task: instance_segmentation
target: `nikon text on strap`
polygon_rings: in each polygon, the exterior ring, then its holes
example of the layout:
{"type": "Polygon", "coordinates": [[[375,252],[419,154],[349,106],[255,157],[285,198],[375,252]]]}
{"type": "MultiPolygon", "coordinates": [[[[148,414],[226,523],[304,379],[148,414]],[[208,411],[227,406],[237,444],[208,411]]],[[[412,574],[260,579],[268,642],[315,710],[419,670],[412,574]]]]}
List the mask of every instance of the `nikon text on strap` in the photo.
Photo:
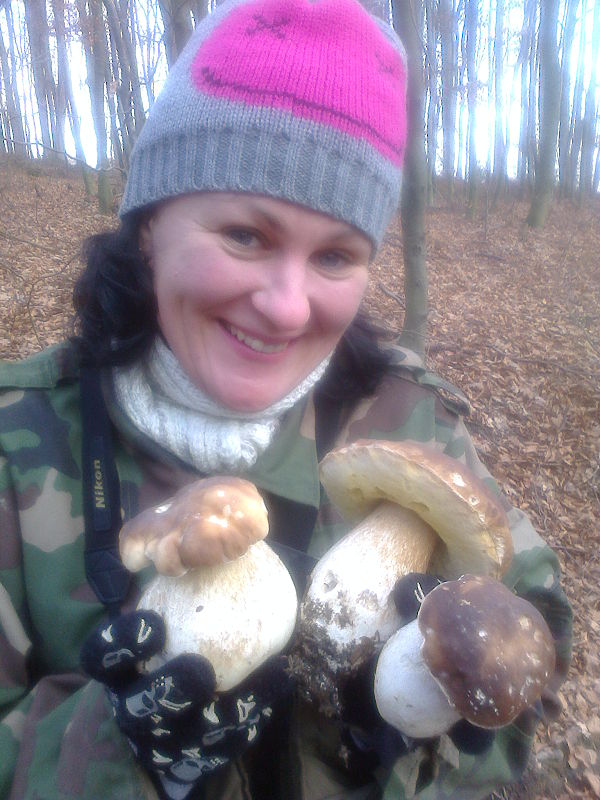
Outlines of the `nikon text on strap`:
{"type": "Polygon", "coordinates": [[[130,575],[121,562],[118,547],[118,536],[121,525],[120,488],[113,452],[113,437],[110,419],[103,399],[99,368],[82,367],[80,381],[82,429],[82,469],[83,503],[85,526],[85,566],[87,579],[102,603],[107,607],[110,614],[116,614],[126,596],[130,581],[130,575]]]}

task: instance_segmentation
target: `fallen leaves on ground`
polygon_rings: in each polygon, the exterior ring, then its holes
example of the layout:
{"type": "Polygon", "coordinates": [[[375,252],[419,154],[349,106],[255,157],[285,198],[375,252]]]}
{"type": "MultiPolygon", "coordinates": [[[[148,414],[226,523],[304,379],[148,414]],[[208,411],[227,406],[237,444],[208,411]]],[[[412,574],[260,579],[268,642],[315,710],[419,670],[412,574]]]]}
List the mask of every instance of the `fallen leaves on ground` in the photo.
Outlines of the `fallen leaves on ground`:
{"type": "MultiPolygon", "coordinates": [[[[469,423],[478,452],[513,503],[524,510],[558,555],[564,571],[564,585],[575,612],[574,662],[562,692],[565,713],[537,735],[534,756],[523,782],[495,796],[513,800],[600,798],[600,391],[600,197],[580,205],[556,201],[544,230],[530,230],[524,223],[528,203],[508,195],[492,211],[484,210],[469,219],[458,193],[450,204],[440,191],[427,219],[430,320],[427,364],[467,393],[473,408],[469,423]]],[[[17,359],[61,339],[71,328],[70,293],[78,271],[81,242],[87,235],[116,225],[115,219],[99,214],[95,198],[86,197],[79,173],[20,166],[7,159],[0,161],[0,298],[3,322],[0,334],[0,357],[17,359]]],[[[393,226],[373,268],[367,306],[387,325],[400,331],[403,321],[402,234],[398,223],[393,226]]]]}

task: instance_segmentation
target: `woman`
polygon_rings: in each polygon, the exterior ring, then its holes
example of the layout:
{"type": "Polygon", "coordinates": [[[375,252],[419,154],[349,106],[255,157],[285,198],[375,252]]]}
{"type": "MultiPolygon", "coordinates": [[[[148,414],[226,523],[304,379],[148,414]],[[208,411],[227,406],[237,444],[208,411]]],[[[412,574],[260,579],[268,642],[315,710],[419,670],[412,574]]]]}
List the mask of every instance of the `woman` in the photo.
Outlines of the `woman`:
{"type": "MultiPolygon", "coordinates": [[[[122,617],[106,628],[104,610],[85,573],[81,440],[83,424],[109,410],[113,453],[105,462],[116,467],[122,517],[129,519],[202,475],[237,474],[257,484],[269,507],[273,538],[318,557],[343,533],[319,491],[317,457],[334,444],[362,438],[417,439],[464,461],[489,482],[462,423],[460,398],[437,395],[436,381],[410,352],[382,344],[359,310],[367,283],[369,263],[398,204],[405,137],[405,55],[393,32],[369,17],[354,0],[233,0],[198,26],[152,109],[133,154],[117,232],[95,237],[88,246],[88,264],[74,294],[80,335],[72,342],[0,370],[1,512],[0,796],[9,798],[300,797],[308,799],[385,797],[480,797],[518,776],[524,767],[537,718],[532,709],[499,733],[483,755],[461,754],[456,763],[445,759],[436,739],[415,750],[398,744],[391,758],[374,747],[368,755],[307,704],[274,698],[273,676],[252,675],[244,694],[275,719],[251,742],[228,735],[226,757],[207,757],[192,733],[169,729],[164,752],[150,746],[132,722],[130,674],[111,682],[99,650],[111,635],[116,652],[138,660],[122,617]],[[101,367],[101,391],[80,402],[81,376],[101,367]],[[108,684],[110,692],[78,668],[82,645],[86,670],[108,684]]],[[[509,510],[516,554],[505,582],[540,606],[554,634],[558,659],[551,691],[564,679],[569,657],[570,611],[560,587],[557,560],[518,511],[509,510]]],[[[142,577],[129,590],[122,611],[135,607],[142,577]]]]}

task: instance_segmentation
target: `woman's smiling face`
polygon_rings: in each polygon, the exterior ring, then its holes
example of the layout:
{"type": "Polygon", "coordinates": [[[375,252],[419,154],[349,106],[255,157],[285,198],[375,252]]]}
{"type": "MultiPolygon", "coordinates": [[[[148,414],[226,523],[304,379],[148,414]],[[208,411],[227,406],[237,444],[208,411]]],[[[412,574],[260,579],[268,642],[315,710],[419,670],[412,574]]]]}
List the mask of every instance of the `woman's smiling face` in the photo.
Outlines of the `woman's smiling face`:
{"type": "Polygon", "coordinates": [[[214,400],[235,411],[260,411],[287,395],[329,355],[356,314],[366,288],[371,245],[367,237],[345,223],[287,202],[261,196],[218,192],[185,195],[163,203],[141,234],[140,244],[152,267],[161,333],[192,381],[214,400]]]}

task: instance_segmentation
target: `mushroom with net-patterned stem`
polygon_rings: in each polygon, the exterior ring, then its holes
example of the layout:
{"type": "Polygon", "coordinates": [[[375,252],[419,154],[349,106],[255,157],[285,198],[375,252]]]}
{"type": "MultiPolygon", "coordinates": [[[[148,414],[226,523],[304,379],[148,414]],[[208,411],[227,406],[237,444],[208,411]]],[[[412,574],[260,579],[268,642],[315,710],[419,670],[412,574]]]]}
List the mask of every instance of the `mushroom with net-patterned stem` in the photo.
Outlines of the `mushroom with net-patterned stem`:
{"type": "Polygon", "coordinates": [[[162,616],[166,625],[166,648],[146,668],[150,668],[183,652],[198,653],[209,660],[215,671],[218,691],[225,691],[235,686],[270,657],[283,649],[293,632],[297,614],[296,590],[289,572],[264,539],[268,532],[267,510],[255,486],[241,478],[215,477],[197,481],[182,489],[170,500],[143,512],[125,524],[120,535],[121,558],[128,569],[137,571],[153,563],[158,573],[143,592],[138,607],[152,609],[162,616]]]}
{"type": "Polygon", "coordinates": [[[425,597],[416,620],[403,627],[386,642],[378,658],[374,682],[375,701],[380,714],[389,723],[406,735],[415,738],[430,738],[444,733],[461,718],[483,729],[495,729],[506,725],[539,699],[554,670],[555,656],[553,637],[542,615],[531,603],[517,596],[501,583],[488,577],[465,575],[458,580],[442,583],[425,597]]]}
{"type": "Polygon", "coordinates": [[[331,501],[346,516],[359,524],[329,550],[313,569],[301,606],[294,667],[308,695],[318,700],[324,712],[338,714],[337,675],[349,674],[366,662],[401,624],[390,593],[397,579],[410,572],[432,572],[451,579],[467,572],[500,577],[512,559],[512,540],[505,513],[498,497],[464,464],[420,443],[363,440],[329,453],[321,463],[321,480],[331,501]]]}

